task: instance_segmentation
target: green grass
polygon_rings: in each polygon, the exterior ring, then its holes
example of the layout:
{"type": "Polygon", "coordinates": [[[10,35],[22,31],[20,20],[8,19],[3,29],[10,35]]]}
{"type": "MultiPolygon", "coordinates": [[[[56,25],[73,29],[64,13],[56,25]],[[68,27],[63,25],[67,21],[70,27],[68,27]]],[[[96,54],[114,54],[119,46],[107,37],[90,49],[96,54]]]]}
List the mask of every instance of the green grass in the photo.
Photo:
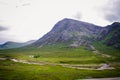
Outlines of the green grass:
{"type": "Polygon", "coordinates": [[[92,51],[88,50],[87,51],[84,47],[72,48],[57,46],[59,47],[52,47],[48,46],[44,48],[39,48],[25,49],[27,50],[21,49],[16,49],[6,50],[0,51],[0,53],[4,53],[3,55],[1,54],[1,56],[5,57],[3,56],[5,56],[9,57],[8,56],[12,58],[22,59],[32,61],[44,61],[56,63],[61,63],[76,64],[94,64],[105,63],[107,62],[107,58],[101,56],[101,55],[93,53],[92,51]],[[34,57],[28,57],[31,55],[36,56],[40,56],[36,58],[34,57]]]}
{"type": "Polygon", "coordinates": [[[85,78],[96,78],[100,77],[98,78],[103,77],[116,77],[120,75],[120,71],[116,70],[106,70],[102,71],[88,70],[80,70],[69,68],[67,68],[59,66],[54,66],[44,65],[42,66],[38,65],[34,65],[19,63],[17,63],[6,60],[7,61],[2,62],[4,61],[0,61],[0,80],[73,80],[85,78]]]}
{"type": "MultiPolygon", "coordinates": [[[[115,48],[110,46],[106,46],[102,41],[97,42],[93,43],[97,50],[101,51],[101,53],[108,54],[114,56],[114,57],[119,58],[120,56],[120,50],[116,49],[115,48]]],[[[120,62],[120,59],[119,60],[120,62]]]]}
{"type": "MultiPolygon", "coordinates": [[[[76,65],[77,64],[86,65],[98,64],[98,65],[102,63],[114,63],[114,64],[111,65],[117,68],[114,70],[105,70],[101,71],[91,70],[84,70],[69,68],[56,65],[36,65],[30,64],[16,63],[8,60],[4,61],[0,61],[0,80],[74,80],[84,78],[93,78],[112,77],[120,77],[120,65],[116,63],[116,64],[113,62],[116,62],[115,59],[104,57],[100,54],[96,54],[89,50],[87,50],[83,47],[74,48],[70,48],[62,44],[60,44],[58,45],[46,46],[42,48],[26,48],[12,49],[0,50],[0,57],[14,58],[22,60],[32,61],[39,62],[46,62],[51,63],[76,65]],[[31,55],[38,56],[36,57],[28,57],[31,55]]],[[[108,50],[106,48],[109,48],[102,45],[95,47],[99,49],[101,48],[102,50],[101,54],[108,50]],[[104,51],[103,48],[105,48],[104,51]],[[102,48],[100,47],[104,47],[102,48]]],[[[119,52],[115,54],[117,54],[120,52],[116,51],[119,52]]],[[[87,66],[90,67],[92,66],[87,66]]],[[[116,60],[118,60],[117,58],[116,60]]]]}
{"type": "Polygon", "coordinates": [[[109,63],[115,63],[115,62],[119,63],[120,61],[120,50],[116,49],[115,48],[111,46],[112,47],[104,45],[105,44],[101,41],[97,42],[95,42],[94,45],[98,51],[99,50],[101,53],[111,55],[113,57],[111,59],[107,60],[109,63]]]}

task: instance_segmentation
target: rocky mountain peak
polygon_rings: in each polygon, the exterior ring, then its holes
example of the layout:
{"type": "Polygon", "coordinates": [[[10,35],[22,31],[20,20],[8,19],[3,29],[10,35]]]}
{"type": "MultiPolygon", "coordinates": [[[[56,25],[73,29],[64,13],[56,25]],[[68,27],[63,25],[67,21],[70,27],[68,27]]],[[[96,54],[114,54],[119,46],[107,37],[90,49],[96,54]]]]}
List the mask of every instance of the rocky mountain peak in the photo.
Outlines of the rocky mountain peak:
{"type": "Polygon", "coordinates": [[[36,42],[32,45],[34,45],[38,46],[43,45],[57,43],[68,43],[80,45],[86,45],[90,43],[94,38],[92,37],[95,37],[97,35],[97,31],[102,28],[98,26],[96,26],[96,25],[85,22],[75,20],[66,18],[62,20],[55,24],[55,25],[52,30],[45,35],[36,42]]]}
{"type": "Polygon", "coordinates": [[[79,30],[85,28],[91,29],[92,31],[93,28],[97,28],[96,25],[89,23],[85,22],[72,19],[64,18],[64,19],[55,24],[55,26],[53,28],[54,32],[57,28],[57,30],[60,29],[64,30],[69,29],[70,31],[73,30],[79,30]]]}

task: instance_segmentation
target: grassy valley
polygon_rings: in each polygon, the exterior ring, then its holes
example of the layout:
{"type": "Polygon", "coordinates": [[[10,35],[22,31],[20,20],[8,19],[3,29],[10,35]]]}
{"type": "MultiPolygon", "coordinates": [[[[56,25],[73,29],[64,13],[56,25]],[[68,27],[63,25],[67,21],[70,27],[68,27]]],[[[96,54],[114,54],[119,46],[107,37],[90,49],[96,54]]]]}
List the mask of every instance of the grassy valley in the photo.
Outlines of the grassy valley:
{"type": "MultiPolygon", "coordinates": [[[[86,78],[93,78],[110,77],[119,77],[120,73],[120,64],[116,63],[115,64],[114,58],[108,57],[101,55],[103,54],[102,52],[99,54],[95,53],[91,50],[86,50],[86,48],[85,47],[81,47],[75,48],[66,47],[63,45],[55,45],[51,46],[47,46],[40,48],[24,48],[14,49],[0,50],[0,57],[5,58],[5,57],[9,59],[4,61],[2,60],[0,60],[0,79],[5,80],[23,80],[21,79],[28,80],[74,80],[86,78]],[[95,70],[95,69],[101,66],[101,64],[105,64],[103,63],[111,64],[109,65],[116,68],[112,70],[95,70]],[[10,59],[25,60],[31,62],[41,63],[39,64],[41,65],[35,64],[28,64],[24,63],[16,62],[11,61],[10,59]],[[91,68],[90,69],[79,69],[79,67],[82,68],[91,68]],[[91,70],[92,67],[94,70],[91,70]],[[78,67],[73,67],[76,66],[78,67]],[[112,73],[114,74],[111,74],[112,73]],[[6,76],[8,77],[5,77],[6,76]]],[[[116,57],[115,54],[114,56],[116,57]]]]}

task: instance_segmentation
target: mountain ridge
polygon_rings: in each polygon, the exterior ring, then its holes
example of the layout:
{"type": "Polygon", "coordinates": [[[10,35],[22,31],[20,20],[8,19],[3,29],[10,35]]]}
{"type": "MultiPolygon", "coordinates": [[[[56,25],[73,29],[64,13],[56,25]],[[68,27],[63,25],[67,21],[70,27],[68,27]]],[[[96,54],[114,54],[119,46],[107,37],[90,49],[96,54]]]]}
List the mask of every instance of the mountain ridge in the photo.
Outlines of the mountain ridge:
{"type": "MultiPolygon", "coordinates": [[[[83,22],[82,22],[75,20],[66,18],[62,20],[55,24],[55,25],[52,30],[45,35],[36,42],[35,41],[35,45],[38,45],[39,47],[39,43],[49,44],[50,41],[50,45],[52,43],[61,42],[65,42],[63,43],[67,42],[69,41],[67,40],[72,41],[70,40],[80,35],[84,35],[82,36],[86,35],[86,36],[90,34],[86,34],[85,32],[82,32],[82,29],[86,30],[85,29],[84,27],[79,27],[83,25],[84,26],[92,26],[90,27],[88,27],[87,27],[90,31],[89,32],[91,35],[92,33],[91,34],[92,29],[92,28],[91,27],[95,27],[96,27],[96,29],[97,31],[98,29],[97,30],[98,26],[97,28],[95,25],[89,23],[83,22]],[[48,40],[46,43],[45,39],[48,40]]],[[[88,31],[87,29],[86,31],[88,31]]]]}
{"type": "MultiPolygon", "coordinates": [[[[110,25],[103,27],[99,26],[89,23],[85,22],[72,19],[64,18],[66,19],[63,19],[57,22],[51,30],[51,31],[46,34],[41,38],[34,43],[33,42],[32,46],[37,47],[41,47],[45,45],[47,45],[59,43],[70,43],[70,45],[83,46],[87,46],[91,44],[92,44],[92,42],[96,41],[100,41],[105,39],[108,35],[108,34],[112,34],[110,33],[117,28],[120,23],[118,22],[116,22],[110,25]]],[[[103,41],[105,42],[105,44],[106,46],[109,42],[109,40],[107,40],[108,42],[103,41]]],[[[116,41],[115,44],[117,44],[116,41]]]]}
{"type": "Polygon", "coordinates": [[[31,44],[35,42],[37,40],[32,40],[25,42],[21,43],[23,42],[19,43],[21,42],[16,42],[8,41],[0,45],[0,49],[5,49],[18,48],[26,46],[31,44]]]}

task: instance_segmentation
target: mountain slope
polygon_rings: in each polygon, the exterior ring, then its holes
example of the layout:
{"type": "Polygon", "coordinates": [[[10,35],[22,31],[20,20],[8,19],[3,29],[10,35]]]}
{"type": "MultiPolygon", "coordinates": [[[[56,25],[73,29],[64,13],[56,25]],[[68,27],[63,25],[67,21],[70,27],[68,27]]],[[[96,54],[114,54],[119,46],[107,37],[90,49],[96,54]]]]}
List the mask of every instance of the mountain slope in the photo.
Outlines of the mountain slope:
{"type": "Polygon", "coordinates": [[[93,39],[94,41],[93,37],[96,37],[98,33],[97,33],[101,27],[88,23],[84,22],[76,21],[78,20],[68,19],[66,18],[60,21],[56,24],[55,25],[52,30],[45,35],[33,44],[33,45],[38,47],[41,46],[50,44],[59,43],[66,43],[75,44],[79,46],[80,45],[85,45],[89,44],[93,39]]]}
{"type": "Polygon", "coordinates": [[[4,49],[17,48],[29,45],[35,42],[35,40],[30,40],[32,41],[28,41],[23,43],[13,42],[9,41],[5,43],[0,45],[0,49],[4,49]]]}
{"type": "Polygon", "coordinates": [[[116,22],[111,25],[109,25],[105,27],[103,27],[92,24],[85,22],[84,22],[66,18],[62,20],[55,24],[55,25],[52,30],[45,35],[34,43],[33,42],[32,46],[37,47],[41,47],[45,45],[47,45],[59,43],[67,43],[71,46],[73,47],[82,46],[88,46],[92,45],[93,42],[98,41],[103,41],[103,44],[110,46],[113,45],[117,46],[118,49],[120,47],[119,43],[120,45],[120,35],[119,31],[120,31],[118,28],[119,28],[120,23],[116,22]],[[115,39],[117,40],[114,40],[115,39]],[[112,41],[113,40],[115,41],[112,41]]]}
{"type": "Polygon", "coordinates": [[[108,46],[112,46],[118,49],[120,49],[120,23],[116,22],[108,26],[106,26],[106,28],[108,31],[106,35],[107,36],[100,40],[104,43],[102,44],[106,44],[108,46]]]}

